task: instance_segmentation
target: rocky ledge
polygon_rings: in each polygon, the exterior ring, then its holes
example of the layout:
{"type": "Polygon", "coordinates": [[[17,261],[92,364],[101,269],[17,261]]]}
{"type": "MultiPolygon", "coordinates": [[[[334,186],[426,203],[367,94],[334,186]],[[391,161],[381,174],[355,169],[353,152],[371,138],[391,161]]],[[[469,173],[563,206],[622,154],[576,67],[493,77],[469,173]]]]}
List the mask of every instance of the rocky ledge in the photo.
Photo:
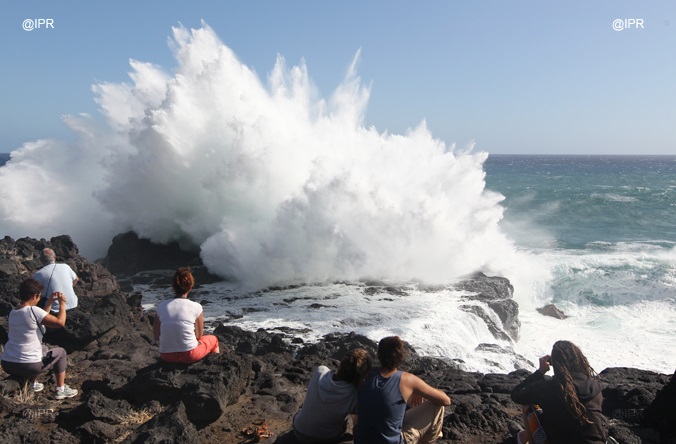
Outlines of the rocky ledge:
{"type": "MultiPolygon", "coordinates": [[[[305,344],[293,336],[293,332],[247,331],[221,324],[214,329],[221,343],[221,353],[189,366],[158,363],[158,347],[152,336],[152,314],[142,312],[140,295],[122,292],[115,276],[102,266],[85,260],[67,235],[49,240],[0,239],[0,343],[6,342],[6,316],[16,303],[17,285],[39,267],[39,251],[48,245],[55,250],[59,259],[69,264],[81,278],[76,290],[80,296],[80,307],[68,315],[67,328],[47,340],[69,350],[68,383],[81,390],[78,397],[59,402],[49,398],[54,382],[41,379],[48,384],[44,392],[32,395],[22,391],[19,382],[0,372],[0,435],[5,443],[91,442],[98,443],[191,443],[212,442],[235,443],[256,442],[257,438],[244,436],[242,430],[265,422],[271,436],[265,442],[292,442],[288,435],[292,416],[302,403],[309,378],[319,364],[335,366],[348,350],[360,346],[375,353],[375,342],[356,334],[329,334],[317,343],[305,344]]],[[[454,401],[444,420],[444,442],[483,443],[508,443],[520,420],[519,407],[508,398],[511,390],[529,371],[523,369],[507,374],[484,374],[462,371],[451,361],[419,356],[413,349],[407,369],[447,392],[454,401]]],[[[631,368],[611,368],[601,372],[604,398],[603,410],[611,433],[622,443],[676,443],[676,377],[631,368]]],[[[465,284],[470,299],[492,303],[509,300],[497,329],[511,337],[518,336],[518,308],[504,293],[510,289],[507,279],[476,276],[465,284]]],[[[179,262],[192,260],[181,255],[179,262]]]]}

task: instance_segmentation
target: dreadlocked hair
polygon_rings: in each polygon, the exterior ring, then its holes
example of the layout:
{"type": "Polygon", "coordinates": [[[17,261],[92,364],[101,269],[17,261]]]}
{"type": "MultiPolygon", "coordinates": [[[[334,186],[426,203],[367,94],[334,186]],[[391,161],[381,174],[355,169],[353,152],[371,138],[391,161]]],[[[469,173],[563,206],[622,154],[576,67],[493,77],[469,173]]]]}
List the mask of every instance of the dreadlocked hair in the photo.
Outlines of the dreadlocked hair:
{"type": "Polygon", "coordinates": [[[569,412],[578,420],[581,425],[594,423],[588,415],[585,407],[580,401],[573,382],[573,373],[579,373],[591,378],[597,375],[580,349],[574,344],[568,341],[557,341],[553,347],[551,357],[551,364],[554,370],[554,379],[559,383],[560,389],[560,393],[569,412]]]}

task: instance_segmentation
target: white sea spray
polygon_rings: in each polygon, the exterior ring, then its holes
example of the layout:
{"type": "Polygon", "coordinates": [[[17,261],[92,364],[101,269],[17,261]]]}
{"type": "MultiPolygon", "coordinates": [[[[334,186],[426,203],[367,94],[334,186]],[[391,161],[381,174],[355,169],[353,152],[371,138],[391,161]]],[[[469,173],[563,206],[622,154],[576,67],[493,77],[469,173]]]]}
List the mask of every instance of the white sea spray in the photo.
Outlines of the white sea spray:
{"type": "Polygon", "coordinates": [[[131,60],[130,84],[100,83],[92,87],[104,121],[83,115],[65,117],[65,123],[75,132],[74,141],[42,140],[28,143],[13,152],[11,161],[0,171],[0,219],[3,232],[14,237],[70,234],[86,256],[93,259],[103,256],[113,234],[130,230],[155,242],[178,241],[186,247],[199,248],[210,271],[256,286],[293,282],[310,282],[369,277],[442,282],[479,269],[506,274],[519,254],[498,226],[503,210],[500,195],[486,190],[483,167],[486,153],[456,152],[455,147],[433,137],[423,121],[405,134],[391,134],[363,124],[371,88],[364,86],[356,72],[357,56],[348,69],[344,80],[328,99],[320,97],[304,64],[288,68],[280,55],[265,84],[253,70],[241,63],[206,24],[199,29],[174,28],[170,44],[178,64],[172,72],[148,63],[131,60]]]}

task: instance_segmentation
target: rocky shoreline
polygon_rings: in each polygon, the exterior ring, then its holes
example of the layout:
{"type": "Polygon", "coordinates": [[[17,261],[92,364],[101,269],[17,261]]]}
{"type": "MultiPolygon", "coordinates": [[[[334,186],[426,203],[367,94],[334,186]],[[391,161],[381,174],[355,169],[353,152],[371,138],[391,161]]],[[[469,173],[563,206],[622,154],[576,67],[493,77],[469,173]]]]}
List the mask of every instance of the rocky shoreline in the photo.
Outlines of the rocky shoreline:
{"type": "MultiPolygon", "coordinates": [[[[262,442],[291,442],[285,435],[290,429],[291,419],[302,403],[309,378],[319,364],[335,366],[349,348],[362,347],[374,352],[376,343],[358,334],[329,334],[317,343],[305,344],[290,331],[248,331],[222,324],[213,331],[220,339],[221,353],[189,366],[160,364],[157,344],[152,335],[152,313],[143,312],[140,294],[133,294],[111,271],[121,276],[146,268],[166,268],[190,264],[198,273],[198,283],[216,280],[199,265],[198,258],[173,246],[160,248],[160,253],[148,253],[155,248],[127,234],[119,236],[104,265],[91,263],[79,255],[76,246],[67,235],[45,240],[3,238],[0,242],[0,344],[6,341],[6,316],[15,304],[18,284],[40,267],[39,254],[42,247],[53,247],[60,261],[68,263],[81,278],[76,289],[81,305],[68,315],[67,328],[49,334],[44,341],[64,347],[69,353],[68,383],[81,391],[76,398],[57,402],[48,397],[54,383],[45,377],[46,391],[32,396],[22,392],[19,382],[0,371],[0,435],[5,443],[91,442],[96,443],[195,443],[212,442],[235,443],[256,442],[255,438],[242,434],[242,430],[264,420],[271,436],[262,442]]],[[[407,370],[419,375],[429,383],[448,392],[453,403],[444,420],[444,442],[483,443],[510,443],[519,422],[519,407],[508,398],[513,387],[529,373],[524,368],[507,374],[485,374],[462,371],[454,361],[420,356],[413,350],[407,370]]],[[[676,377],[630,368],[610,368],[601,372],[604,400],[603,410],[611,433],[620,443],[676,443],[676,377]]],[[[506,295],[511,287],[506,279],[476,276],[462,285],[495,311],[503,325],[495,325],[495,334],[518,339],[518,305],[506,295]]],[[[466,307],[482,316],[474,304],[466,307]]],[[[372,291],[382,291],[374,283],[372,291]]]]}

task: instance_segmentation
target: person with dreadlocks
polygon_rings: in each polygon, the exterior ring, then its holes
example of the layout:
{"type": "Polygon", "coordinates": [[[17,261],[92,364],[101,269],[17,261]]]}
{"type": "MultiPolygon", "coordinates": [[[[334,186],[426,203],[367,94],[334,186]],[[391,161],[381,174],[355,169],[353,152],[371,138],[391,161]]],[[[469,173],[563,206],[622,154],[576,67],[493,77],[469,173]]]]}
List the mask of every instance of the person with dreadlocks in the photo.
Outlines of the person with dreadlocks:
{"type": "Polygon", "coordinates": [[[511,398],[515,403],[524,405],[524,412],[531,406],[538,406],[541,411],[537,418],[547,438],[532,435],[525,417],[526,429],[517,435],[517,443],[522,444],[528,443],[533,444],[604,444],[606,440],[605,425],[601,410],[603,400],[600,385],[596,378],[596,373],[591,367],[580,349],[574,344],[568,341],[556,341],[550,354],[539,359],[539,369],[515,387],[511,394],[511,398]],[[552,379],[544,379],[551,366],[555,371],[552,379]]]}

